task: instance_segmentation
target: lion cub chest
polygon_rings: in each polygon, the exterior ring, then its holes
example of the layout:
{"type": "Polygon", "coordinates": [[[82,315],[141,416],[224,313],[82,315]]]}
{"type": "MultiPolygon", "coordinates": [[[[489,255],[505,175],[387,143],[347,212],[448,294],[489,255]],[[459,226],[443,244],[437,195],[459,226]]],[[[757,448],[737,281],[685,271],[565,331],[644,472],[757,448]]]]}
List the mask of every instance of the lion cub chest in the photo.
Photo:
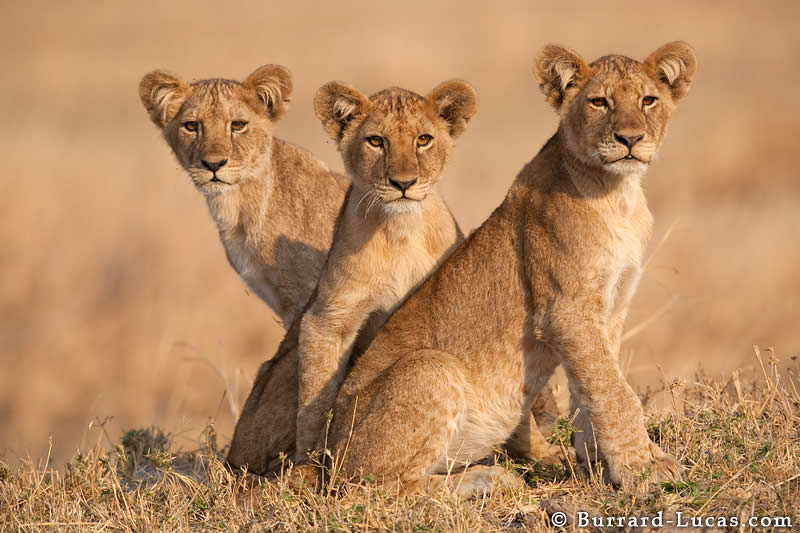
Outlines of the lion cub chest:
{"type": "MultiPolygon", "coordinates": [[[[440,216],[439,212],[422,209],[390,215],[377,221],[370,220],[365,224],[363,217],[354,209],[346,214],[332,248],[320,290],[326,294],[325,299],[351,302],[362,301],[359,305],[370,312],[379,311],[390,314],[404,300],[408,293],[418,286],[433,270],[446,252],[458,238],[455,223],[450,216],[440,216]]],[[[429,197],[425,203],[433,201],[429,197]]]]}
{"type": "Polygon", "coordinates": [[[242,278],[250,289],[263,301],[280,316],[284,316],[285,310],[277,293],[273,288],[274,284],[270,280],[261,260],[256,253],[252,245],[248,243],[247,235],[243,229],[238,228],[230,231],[220,232],[220,236],[229,262],[234,269],[242,278]]]}
{"type": "Polygon", "coordinates": [[[623,311],[629,303],[638,285],[641,274],[641,250],[633,249],[626,249],[626,253],[622,253],[610,263],[605,274],[603,299],[604,303],[604,316],[609,318],[623,311]]]}
{"type": "Polygon", "coordinates": [[[608,216],[606,220],[608,228],[608,238],[605,257],[603,263],[603,292],[604,314],[607,319],[625,312],[638,285],[641,275],[643,254],[652,227],[652,216],[648,209],[640,188],[634,194],[628,209],[615,216],[608,216]]]}
{"type": "Polygon", "coordinates": [[[404,238],[394,239],[390,236],[378,239],[373,244],[371,252],[372,258],[375,262],[370,268],[372,275],[368,283],[370,293],[373,299],[375,308],[390,313],[405,299],[406,295],[422,282],[437,264],[438,256],[434,256],[424,244],[423,227],[404,238]]]}

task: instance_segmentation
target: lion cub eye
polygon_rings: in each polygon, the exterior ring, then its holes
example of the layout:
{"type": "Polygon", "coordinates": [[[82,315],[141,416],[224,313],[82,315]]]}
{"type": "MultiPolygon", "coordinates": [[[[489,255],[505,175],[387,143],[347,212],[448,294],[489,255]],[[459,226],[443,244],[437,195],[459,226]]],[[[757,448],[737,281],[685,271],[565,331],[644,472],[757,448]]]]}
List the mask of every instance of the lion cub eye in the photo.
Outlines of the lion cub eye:
{"type": "Polygon", "coordinates": [[[656,102],[657,98],[652,96],[646,96],[642,98],[642,103],[644,107],[648,107],[653,105],[656,102]]]}
{"type": "Polygon", "coordinates": [[[369,144],[374,147],[381,147],[384,145],[384,141],[382,137],[378,136],[371,136],[366,139],[369,144]]]}
{"type": "Polygon", "coordinates": [[[187,131],[192,132],[196,132],[198,128],[198,122],[196,121],[188,121],[183,123],[183,126],[187,131]]]}
{"type": "Polygon", "coordinates": [[[233,121],[231,124],[231,130],[235,132],[240,132],[244,131],[248,123],[245,121],[233,121]]]}
{"type": "Polygon", "coordinates": [[[608,107],[608,103],[606,99],[601,97],[597,97],[599,98],[594,98],[590,100],[590,103],[594,106],[600,108],[604,108],[608,107]]]}
{"type": "Polygon", "coordinates": [[[418,136],[416,142],[417,146],[422,147],[428,146],[431,142],[433,138],[431,135],[427,134],[423,134],[423,135],[418,136]]]}

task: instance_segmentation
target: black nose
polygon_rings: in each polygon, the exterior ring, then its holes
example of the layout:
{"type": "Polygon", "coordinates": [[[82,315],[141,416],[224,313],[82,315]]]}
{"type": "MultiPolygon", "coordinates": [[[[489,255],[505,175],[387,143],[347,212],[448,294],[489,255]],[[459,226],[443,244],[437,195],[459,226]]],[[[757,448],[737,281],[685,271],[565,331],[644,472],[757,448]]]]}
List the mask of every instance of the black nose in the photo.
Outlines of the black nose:
{"type": "Polygon", "coordinates": [[[226,164],[228,161],[227,159],[224,159],[213,162],[210,162],[205,160],[201,160],[201,164],[207,169],[214,173],[226,164]]]}
{"type": "Polygon", "coordinates": [[[415,184],[417,183],[418,179],[416,178],[412,180],[404,181],[397,181],[390,178],[389,181],[392,186],[403,192],[404,192],[415,184]]]}
{"type": "Polygon", "coordinates": [[[621,135],[614,132],[614,137],[616,141],[624,145],[630,149],[638,142],[644,137],[641,134],[637,135],[621,135]]]}

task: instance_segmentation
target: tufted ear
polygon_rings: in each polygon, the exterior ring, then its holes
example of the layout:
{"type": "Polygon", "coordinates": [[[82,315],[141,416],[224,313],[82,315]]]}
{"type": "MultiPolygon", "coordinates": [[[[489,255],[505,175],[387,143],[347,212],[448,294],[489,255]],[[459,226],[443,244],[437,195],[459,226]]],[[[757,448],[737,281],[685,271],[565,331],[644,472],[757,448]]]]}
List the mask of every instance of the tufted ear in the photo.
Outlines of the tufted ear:
{"type": "Polygon", "coordinates": [[[150,117],[156,125],[163,129],[177,114],[190,92],[190,87],[183,79],[169,72],[161,70],[156,70],[144,76],[139,84],[139,96],[150,117]]]}
{"type": "Polygon", "coordinates": [[[535,57],[534,73],[547,100],[557,111],[561,108],[566,98],[571,90],[578,88],[589,78],[590,70],[586,62],[577,53],[570,49],[557,45],[551,44],[544,47],[535,57]]]}
{"type": "Polygon", "coordinates": [[[278,65],[265,65],[255,70],[245,81],[244,86],[248,89],[254,91],[257,98],[257,105],[262,106],[268,117],[273,121],[279,120],[287,110],[290,102],[293,89],[293,78],[291,72],[285,67],[278,65]]]}
{"type": "Polygon", "coordinates": [[[368,111],[370,104],[368,97],[345,83],[333,81],[323,85],[317,92],[314,99],[314,107],[317,118],[321,121],[324,128],[333,140],[340,142],[351,122],[363,115],[368,111]]]}
{"type": "Polygon", "coordinates": [[[644,65],[655,78],[668,86],[672,93],[673,99],[677,101],[687,94],[696,71],[697,63],[693,48],[687,43],[683,41],[674,41],[663,46],[651,54],[645,61],[644,65]]]}
{"type": "Polygon", "coordinates": [[[426,98],[433,103],[439,114],[450,126],[450,134],[453,139],[461,135],[466,128],[468,121],[477,113],[477,93],[471,85],[463,80],[454,79],[440,83],[426,98]]]}

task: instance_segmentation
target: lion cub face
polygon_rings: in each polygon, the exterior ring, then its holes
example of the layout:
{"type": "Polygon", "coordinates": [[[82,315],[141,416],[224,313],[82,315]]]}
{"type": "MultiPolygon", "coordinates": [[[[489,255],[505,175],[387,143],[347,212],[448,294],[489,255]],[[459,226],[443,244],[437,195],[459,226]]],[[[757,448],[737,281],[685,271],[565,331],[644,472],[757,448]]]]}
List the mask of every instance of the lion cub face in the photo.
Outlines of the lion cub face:
{"type": "Polygon", "coordinates": [[[265,174],[269,164],[271,135],[275,124],[287,109],[292,89],[292,78],[288,70],[278,65],[268,65],[258,69],[243,82],[220,79],[201,80],[190,84],[173,74],[163,71],[152,71],[141,80],[139,91],[142,102],[153,120],[163,131],[165,138],[183,167],[189,174],[196,188],[207,195],[224,193],[233,190],[241,183],[259,178],[265,174]]]}
{"type": "Polygon", "coordinates": [[[624,56],[616,55],[605,56],[588,65],[575,51],[553,45],[545,47],[537,56],[535,69],[537,78],[550,103],[556,108],[562,119],[561,127],[570,150],[582,163],[620,175],[641,175],[647,170],[665,133],[667,123],[677,103],[688,91],[696,69],[696,60],[692,48],[685,42],[675,42],[664,46],[652,54],[642,63],[624,56]]]}
{"type": "Polygon", "coordinates": [[[425,97],[400,88],[389,88],[368,97],[353,88],[338,82],[332,82],[320,88],[315,98],[315,113],[337,144],[354,187],[363,193],[363,198],[370,198],[370,205],[378,205],[388,212],[407,212],[416,210],[432,185],[436,183],[444,169],[455,139],[464,131],[467,123],[477,110],[477,97],[473,88],[465,81],[451,80],[440,85],[425,97]]]}

